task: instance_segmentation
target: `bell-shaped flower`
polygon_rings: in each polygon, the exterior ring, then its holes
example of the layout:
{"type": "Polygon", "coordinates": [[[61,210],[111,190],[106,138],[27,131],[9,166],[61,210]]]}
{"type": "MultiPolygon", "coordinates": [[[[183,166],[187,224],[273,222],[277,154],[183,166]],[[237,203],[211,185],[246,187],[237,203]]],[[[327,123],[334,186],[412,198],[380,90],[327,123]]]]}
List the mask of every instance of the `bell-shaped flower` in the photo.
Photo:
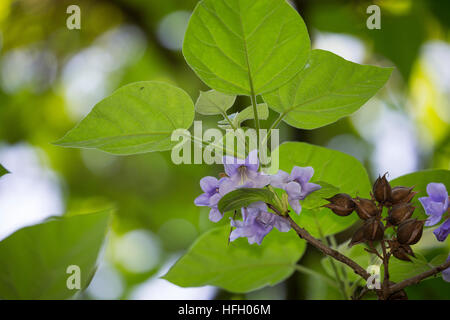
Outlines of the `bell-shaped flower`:
{"type": "Polygon", "coordinates": [[[214,177],[208,176],[201,179],[200,182],[201,189],[205,192],[195,199],[194,202],[197,206],[207,206],[211,208],[209,215],[209,219],[213,222],[219,222],[224,215],[218,210],[217,205],[224,193],[227,190],[219,187],[224,183],[226,178],[222,178],[219,180],[214,177]]]}
{"type": "Polygon", "coordinates": [[[423,197],[419,198],[419,202],[420,201],[426,213],[429,217],[424,225],[431,226],[435,225],[440,222],[444,213],[448,210],[449,206],[449,198],[448,193],[444,184],[440,183],[428,183],[427,188],[428,197],[423,197]]]}
{"type": "Polygon", "coordinates": [[[309,182],[314,174],[314,169],[311,167],[301,167],[295,166],[292,170],[290,175],[280,169],[276,175],[272,176],[270,184],[274,187],[279,188],[285,190],[288,196],[288,200],[290,205],[294,211],[298,214],[301,212],[301,206],[298,200],[303,200],[311,193],[322,188],[320,185],[309,182]]]}
{"type": "Polygon", "coordinates": [[[270,183],[270,176],[264,174],[258,171],[259,167],[258,151],[256,149],[251,151],[246,159],[241,159],[228,156],[223,156],[223,161],[225,172],[228,176],[222,185],[223,189],[228,191],[243,187],[250,188],[262,188],[270,183]]]}
{"type": "Polygon", "coordinates": [[[290,230],[290,224],[286,219],[275,214],[268,212],[267,206],[262,202],[256,202],[246,208],[242,208],[242,214],[243,220],[239,221],[231,220],[231,225],[236,228],[230,233],[230,241],[233,241],[241,237],[247,237],[249,244],[257,243],[259,246],[264,238],[274,227],[282,232],[286,232],[290,230]]]}

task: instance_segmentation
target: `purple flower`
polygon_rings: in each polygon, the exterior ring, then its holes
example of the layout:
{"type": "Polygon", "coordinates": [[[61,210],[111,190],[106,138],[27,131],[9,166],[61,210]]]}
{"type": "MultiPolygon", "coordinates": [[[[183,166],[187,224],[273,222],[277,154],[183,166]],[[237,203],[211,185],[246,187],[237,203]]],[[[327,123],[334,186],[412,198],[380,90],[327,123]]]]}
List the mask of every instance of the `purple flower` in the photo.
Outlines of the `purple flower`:
{"type": "MultiPolygon", "coordinates": [[[[446,282],[450,282],[450,267],[448,268],[443,271],[442,272],[442,277],[446,282]]],[[[450,261],[450,254],[446,261],[450,261]]]]}
{"type": "Polygon", "coordinates": [[[223,216],[220,212],[217,207],[218,202],[224,194],[220,189],[221,184],[224,184],[225,178],[219,180],[214,177],[208,176],[201,179],[200,182],[201,189],[205,192],[195,199],[194,203],[198,206],[207,206],[211,208],[209,215],[209,219],[213,222],[219,222],[223,216]]]}
{"type": "Polygon", "coordinates": [[[425,225],[430,226],[436,225],[442,219],[442,215],[446,212],[449,206],[449,200],[448,193],[444,184],[440,183],[429,183],[427,186],[428,197],[424,197],[418,198],[424,208],[425,212],[429,217],[425,225]]]}
{"type": "Polygon", "coordinates": [[[230,241],[233,241],[241,237],[247,237],[249,244],[256,243],[260,245],[263,239],[274,227],[282,232],[286,232],[290,230],[290,223],[284,218],[269,212],[267,206],[262,202],[257,202],[252,204],[247,208],[242,208],[243,221],[239,221],[231,220],[231,225],[236,228],[230,233],[230,241]]]}
{"type": "Polygon", "coordinates": [[[279,170],[277,174],[272,177],[271,181],[271,185],[277,188],[283,189],[287,192],[288,196],[289,204],[298,215],[301,211],[301,206],[298,200],[303,200],[311,193],[317,190],[321,189],[321,186],[310,182],[309,181],[312,177],[314,173],[314,169],[311,167],[302,167],[294,166],[291,172],[291,175],[281,170],[279,170]]]}
{"type": "Polygon", "coordinates": [[[249,153],[248,157],[244,160],[228,156],[224,156],[223,161],[225,172],[228,176],[221,187],[228,192],[235,189],[244,187],[249,188],[262,188],[270,183],[270,177],[258,171],[259,167],[258,151],[255,149],[249,153]]]}

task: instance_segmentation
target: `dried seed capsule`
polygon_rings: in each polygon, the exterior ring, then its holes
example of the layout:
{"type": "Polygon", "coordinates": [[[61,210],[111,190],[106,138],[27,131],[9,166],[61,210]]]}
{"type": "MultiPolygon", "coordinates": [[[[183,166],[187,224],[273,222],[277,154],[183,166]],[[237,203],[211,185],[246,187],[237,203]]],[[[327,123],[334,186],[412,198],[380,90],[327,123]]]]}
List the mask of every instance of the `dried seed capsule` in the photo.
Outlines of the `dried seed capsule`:
{"type": "Polygon", "coordinates": [[[375,216],[379,213],[378,209],[374,201],[357,197],[357,198],[358,199],[354,200],[356,207],[356,211],[358,215],[361,219],[366,220],[371,218],[375,216]]]}
{"type": "Polygon", "coordinates": [[[410,204],[406,203],[400,203],[396,205],[395,205],[389,210],[388,217],[388,222],[392,225],[397,225],[411,217],[415,209],[415,207],[410,204]]]}
{"type": "Polygon", "coordinates": [[[336,214],[340,216],[347,216],[351,214],[355,208],[355,204],[352,199],[348,194],[340,193],[339,193],[330,198],[326,199],[326,200],[330,202],[330,203],[323,206],[326,207],[330,209],[336,214]]]}
{"type": "Polygon", "coordinates": [[[417,243],[421,238],[423,231],[423,227],[426,221],[420,221],[416,219],[409,219],[404,221],[398,226],[397,235],[398,242],[402,244],[412,245],[417,243]]]}
{"type": "Polygon", "coordinates": [[[386,174],[384,174],[382,178],[379,176],[377,180],[375,182],[372,189],[375,199],[380,203],[382,203],[389,202],[391,198],[391,187],[389,183],[386,178],[386,174]]]}
{"type": "Polygon", "coordinates": [[[357,244],[367,241],[367,240],[365,237],[365,224],[358,229],[356,231],[352,237],[352,238],[348,246],[351,247],[357,244]]]}
{"type": "Polygon", "coordinates": [[[388,241],[391,253],[398,259],[405,261],[411,261],[410,256],[415,257],[414,253],[412,249],[409,245],[404,245],[400,244],[397,240],[390,240],[388,241]]]}
{"type": "Polygon", "coordinates": [[[364,225],[364,238],[369,241],[378,241],[383,239],[385,230],[384,226],[382,222],[376,219],[369,219],[364,225]]]}
{"type": "Polygon", "coordinates": [[[417,192],[412,191],[413,187],[407,188],[409,187],[398,186],[393,188],[392,187],[391,198],[391,202],[392,204],[405,203],[409,203],[414,197],[417,193],[417,192]]]}

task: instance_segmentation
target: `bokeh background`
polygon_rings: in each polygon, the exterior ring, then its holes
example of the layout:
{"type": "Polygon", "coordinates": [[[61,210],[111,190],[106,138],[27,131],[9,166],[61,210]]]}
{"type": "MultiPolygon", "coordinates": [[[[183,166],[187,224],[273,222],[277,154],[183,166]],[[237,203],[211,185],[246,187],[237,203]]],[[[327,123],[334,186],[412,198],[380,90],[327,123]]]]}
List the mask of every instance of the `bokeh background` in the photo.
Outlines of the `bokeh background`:
{"type": "MultiPolygon", "coordinates": [[[[69,0],[1,0],[0,5],[0,162],[13,173],[0,179],[0,240],[22,227],[37,223],[50,216],[74,212],[88,212],[112,206],[117,208],[111,231],[101,257],[98,271],[87,291],[77,297],[84,299],[296,299],[340,298],[339,292],[317,279],[297,273],[281,284],[246,294],[232,294],[213,287],[179,288],[159,278],[202,232],[214,226],[208,219],[208,210],[193,206],[193,200],[201,191],[197,182],[205,175],[217,175],[222,168],[216,166],[186,165],[177,166],[170,162],[170,152],[123,157],[112,156],[98,151],[67,149],[51,145],[86,115],[95,104],[120,86],[134,81],[159,80],[171,82],[185,89],[195,101],[200,91],[207,89],[184,62],[181,47],[186,24],[197,0],[69,0]],[[81,30],[67,30],[67,6],[77,4],[81,9],[81,30]]],[[[378,95],[352,116],[326,127],[306,132],[281,125],[282,141],[295,140],[305,141],[349,153],[364,162],[372,177],[388,171],[391,178],[425,168],[450,168],[450,108],[449,104],[450,88],[450,2],[446,0],[391,0],[355,1],[291,0],[306,22],[314,48],[326,49],[354,62],[397,67],[388,84],[378,95]],[[381,7],[381,30],[368,30],[366,9],[372,3],[381,7]]],[[[450,284],[434,278],[408,289],[410,298],[445,299],[450,298],[450,284]]],[[[319,253],[309,248],[301,263],[323,272],[319,253]]],[[[205,127],[215,125],[219,118],[202,118],[205,127]]],[[[235,109],[249,105],[248,99],[240,98],[235,109]]],[[[343,233],[336,238],[341,242],[348,234],[343,233]]],[[[277,116],[273,113],[268,123],[277,116]]]]}

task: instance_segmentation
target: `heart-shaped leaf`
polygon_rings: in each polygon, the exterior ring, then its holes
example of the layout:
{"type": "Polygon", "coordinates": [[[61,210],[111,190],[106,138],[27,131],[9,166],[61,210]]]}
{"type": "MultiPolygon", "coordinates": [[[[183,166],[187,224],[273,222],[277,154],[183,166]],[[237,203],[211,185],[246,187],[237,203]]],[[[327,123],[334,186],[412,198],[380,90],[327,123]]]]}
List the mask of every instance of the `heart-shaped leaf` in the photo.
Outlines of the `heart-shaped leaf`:
{"type": "Polygon", "coordinates": [[[129,84],[119,89],[96,105],[93,109],[75,128],[71,130],[61,139],[54,144],[67,147],[88,148],[94,148],[118,155],[125,155],[156,151],[170,150],[176,143],[171,141],[172,130],[189,128],[192,124],[194,117],[194,105],[188,94],[181,89],[166,83],[148,81],[129,84]]]}
{"type": "Polygon", "coordinates": [[[185,36],[183,48],[183,53],[188,64],[205,83],[212,88],[225,93],[240,95],[256,95],[272,91],[284,84],[295,76],[303,67],[310,53],[310,42],[306,27],[302,19],[296,11],[284,0],[204,0],[199,2],[192,15],[185,36]]]}
{"type": "Polygon", "coordinates": [[[322,50],[312,50],[311,55],[303,70],[294,77],[290,82],[278,89],[263,96],[265,102],[274,110],[280,113],[286,123],[297,128],[314,129],[334,122],[341,118],[349,115],[356,111],[382,88],[389,78],[393,68],[383,68],[366,65],[360,65],[346,60],[330,52],[322,50]]]}
{"type": "Polygon", "coordinates": [[[230,95],[219,92],[214,90],[204,92],[200,92],[200,95],[195,105],[196,112],[205,115],[210,115],[225,114],[228,109],[232,107],[236,99],[236,95],[230,95]]]}

